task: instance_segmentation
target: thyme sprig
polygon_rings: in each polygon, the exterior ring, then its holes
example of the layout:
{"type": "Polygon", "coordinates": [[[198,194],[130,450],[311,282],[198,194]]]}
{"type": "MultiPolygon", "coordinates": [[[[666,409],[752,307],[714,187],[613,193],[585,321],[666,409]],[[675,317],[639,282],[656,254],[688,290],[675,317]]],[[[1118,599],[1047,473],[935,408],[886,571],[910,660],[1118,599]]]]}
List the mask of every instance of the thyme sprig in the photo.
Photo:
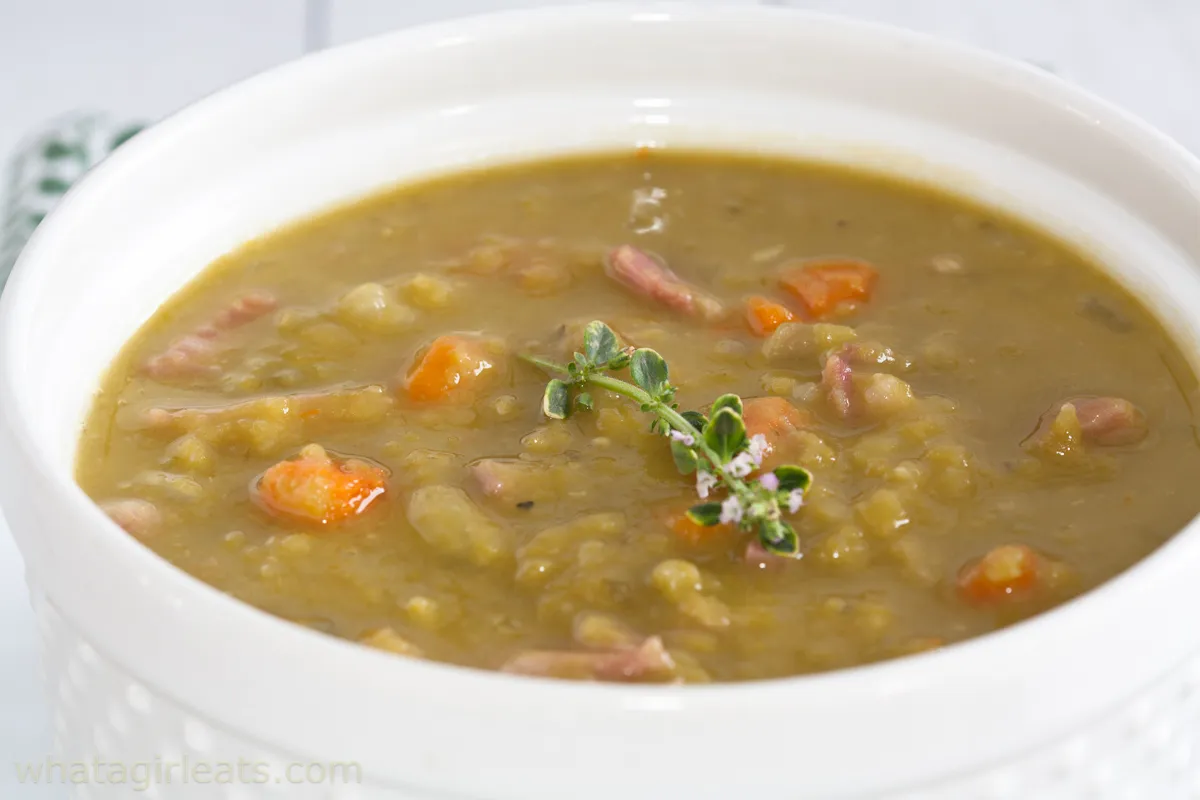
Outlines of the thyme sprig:
{"type": "Polygon", "coordinates": [[[743,418],[743,400],[733,393],[720,396],[706,414],[696,411],[679,411],[666,362],[654,349],[624,347],[610,327],[601,321],[592,321],[585,328],[582,352],[576,352],[570,362],[562,364],[530,354],[521,355],[522,359],[552,375],[543,394],[542,411],[550,419],[565,419],[575,410],[592,410],[595,401],[588,389],[603,389],[636,401],[643,412],[653,414],[652,431],[669,438],[672,455],[681,475],[695,474],[700,502],[687,510],[688,517],[700,526],[732,525],[744,532],[755,533],[766,551],[793,558],[801,557],[798,533],[784,518],[798,511],[812,480],[809,471],[794,465],[777,466],[773,470],[756,475],[769,448],[763,435],[748,436],[743,418]],[[610,374],[627,369],[632,383],[610,374]],[[723,499],[708,499],[721,490],[726,494],[723,499]]]}

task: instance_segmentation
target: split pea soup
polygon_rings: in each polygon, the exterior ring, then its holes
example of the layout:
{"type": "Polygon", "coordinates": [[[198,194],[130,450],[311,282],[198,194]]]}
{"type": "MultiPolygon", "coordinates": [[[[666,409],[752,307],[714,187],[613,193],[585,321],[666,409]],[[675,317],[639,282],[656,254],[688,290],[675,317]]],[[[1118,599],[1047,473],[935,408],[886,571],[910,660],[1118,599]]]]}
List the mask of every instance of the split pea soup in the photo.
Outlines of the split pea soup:
{"type": "Polygon", "coordinates": [[[1154,550],[1196,514],[1200,499],[1178,477],[1200,473],[1194,414],[1196,376],[1153,316],[1082,254],[1031,226],[947,194],[844,168],[728,154],[669,152],[607,154],[499,167],[397,188],[269,234],[220,259],[158,311],[123,350],[98,391],[78,449],[78,482],[128,534],[198,579],[286,620],[400,655],[529,675],[596,680],[691,683],[761,679],[836,669],[946,646],[1043,612],[1102,583],[1154,550]]]}

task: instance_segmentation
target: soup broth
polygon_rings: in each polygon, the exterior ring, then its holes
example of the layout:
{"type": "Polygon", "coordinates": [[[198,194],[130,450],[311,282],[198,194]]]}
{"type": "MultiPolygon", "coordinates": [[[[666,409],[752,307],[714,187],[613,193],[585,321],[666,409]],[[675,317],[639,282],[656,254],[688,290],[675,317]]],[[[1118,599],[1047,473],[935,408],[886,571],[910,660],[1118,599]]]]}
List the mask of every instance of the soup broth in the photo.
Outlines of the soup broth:
{"type": "MultiPolygon", "coordinates": [[[[126,530],[173,564],[234,597],[301,625],[408,656],[525,674],[586,679],[701,682],[772,678],[850,666],[948,645],[1040,613],[1106,581],[1160,545],[1195,514],[1200,501],[1178,477],[1200,473],[1193,415],[1196,377],[1149,311],[1077,251],[1028,225],[941,192],[829,166],[717,153],[637,152],[489,168],[388,191],[265,236],[222,258],[163,307],[126,347],[100,388],[79,448],[78,482],[126,530]],[[680,474],[675,455],[691,446],[681,430],[675,447],[637,400],[597,384],[569,387],[566,419],[545,415],[547,380],[572,378],[529,362],[569,363],[593,320],[607,324],[626,358],[637,347],[662,355],[678,408],[710,415],[716,398],[736,393],[749,447],[737,485],[775,497],[768,512],[797,534],[797,553],[770,541],[721,481],[680,474]],[[784,464],[808,470],[808,491],[772,489],[784,464]]],[[[624,383],[633,378],[625,367],[602,373],[624,383]]]]}

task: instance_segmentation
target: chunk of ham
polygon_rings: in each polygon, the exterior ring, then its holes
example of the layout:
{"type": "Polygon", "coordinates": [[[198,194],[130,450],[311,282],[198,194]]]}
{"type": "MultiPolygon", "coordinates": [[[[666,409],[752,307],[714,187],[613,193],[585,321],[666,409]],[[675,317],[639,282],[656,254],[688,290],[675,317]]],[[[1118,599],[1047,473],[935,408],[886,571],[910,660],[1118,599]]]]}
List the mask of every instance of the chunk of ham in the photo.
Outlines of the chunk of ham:
{"type": "Polygon", "coordinates": [[[253,291],[239,298],[217,314],[212,323],[213,328],[217,331],[231,330],[251,322],[275,310],[278,304],[277,299],[271,293],[263,291],[253,291]]]}
{"type": "Polygon", "coordinates": [[[479,491],[491,498],[497,497],[500,493],[504,492],[505,476],[504,464],[497,458],[486,458],[469,466],[470,474],[479,486],[479,491]]]}
{"type": "Polygon", "coordinates": [[[1110,397],[1073,398],[1070,402],[1074,405],[1085,441],[1104,446],[1112,446],[1136,443],[1144,439],[1148,432],[1146,421],[1141,411],[1131,402],[1122,398],[1110,397]]]}
{"type": "Polygon", "coordinates": [[[830,406],[835,415],[844,420],[853,415],[853,380],[852,369],[849,361],[840,350],[829,354],[822,371],[822,387],[829,401],[830,406]]]}
{"type": "Polygon", "coordinates": [[[178,377],[203,375],[215,372],[215,362],[219,353],[219,349],[215,340],[215,333],[209,334],[208,325],[204,333],[195,333],[186,335],[176,340],[163,352],[149,358],[143,365],[143,372],[150,377],[158,380],[178,377]]]}
{"type": "Polygon", "coordinates": [[[877,342],[853,342],[845,345],[841,351],[841,356],[851,365],[895,367],[904,370],[911,369],[911,362],[907,359],[898,357],[892,349],[877,342]]]}
{"type": "Polygon", "coordinates": [[[621,245],[610,252],[606,260],[606,274],[630,290],[674,310],[710,321],[723,317],[725,310],[719,301],[688,283],[651,255],[631,245],[621,245]]]}
{"type": "Polygon", "coordinates": [[[488,497],[501,497],[516,475],[513,471],[519,469],[519,462],[508,459],[487,458],[476,462],[469,467],[470,473],[478,485],[481,492],[488,497]]]}
{"type": "Polygon", "coordinates": [[[1101,446],[1116,446],[1134,444],[1145,438],[1149,430],[1144,415],[1131,401],[1116,397],[1073,397],[1055,404],[1041,419],[1032,439],[1036,441],[1052,435],[1055,423],[1059,416],[1070,407],[1074,412],[1080,434],[1084,442],[1101,446]]]}
{"type": "Polygon", "coordinates": [[[514,506],[528,508],[524,504],[554,500],[563,476],[557,470],[551,469],[551,462],[536,462],[513,458],[485,458],[472,463],[468,468],[482,495],[489,500],[502,506],[514,506]]]}
{"type": "Polygon", "coordinates": [[[100,509],[129,534],[139,539],[145,539],[156,533],[162,524],[162,515],[156,505],[148,501],[134,498],[125,498],[106,501],[100,504],[100,509]]]}
{"type": "Polygon", "coordinates": [[[672,677],[676,665],[658,636],[650,636],[634,649],[605,652],[545,651],[529,651],[515,656],[501,667],[502,672],[532,676],[620,682],[633,682],[645,680],[662,680],[672,677]]]}
{"type": "Polygon", "coordinates": [[[242,296],[223,309],[210,321],[199,327],[194,331],[177,339],[163,352],[149,358],[143,365],[143,372],[156,380],[205,375],[215,372],[217,359],[222,349],[219,339],[221,333],[249,323],[274,310],[278,306],[274,296],[264,291],[255,291],[242,296]]]}

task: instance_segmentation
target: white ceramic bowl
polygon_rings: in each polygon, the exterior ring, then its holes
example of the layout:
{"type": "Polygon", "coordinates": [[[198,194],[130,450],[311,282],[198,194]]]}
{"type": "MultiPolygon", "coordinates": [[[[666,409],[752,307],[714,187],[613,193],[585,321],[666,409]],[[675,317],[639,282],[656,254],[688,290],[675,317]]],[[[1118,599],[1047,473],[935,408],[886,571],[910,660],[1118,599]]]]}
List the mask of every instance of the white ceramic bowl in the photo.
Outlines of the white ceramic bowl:
{"type": "MultiPolygon", "coordinates": [[[[276,225],[390,183],[468,165],[564,152],[641,145],[699,145],[801,155],[896,172],[936,182],[1031,217],[1096,252],[1121,280],[1156,309],[1195,364],[1200,358],[1200,164],[1168,140],[1109,106],[1031,68],[895,30],[771,9],[596,6],[514,13],[406,31],[300,60],[209,98],[138,137],[71,192],[26,249],[3,297],[0,348],[2,501],[25,560],[43,635],[60,759],[122,761],[132,781],[141,761],[160,764],[149,795],[173,798],[246,797],[475,798],[491,800],[629,800],[757,798],[911,800],[1168,799],[1200,796],[1200,532],[1194,527],[1105,587],[1033,621],[936,653],[814,677],[713,687],[643,687],[544,682],[399,659],[283,623],[193,580],[121,533],[71,481],[77,434],[99,377],[121,345],[166,297],[215,257],[276,225]],[[331,760],[360,764],[363,784],[309,783],[288,763],[310,760],[315,780],[331,760]],[[256,765],[232,785],[211,782],[239,760],[256,765]],[[190,783],[167,767],[187,757],[190,783]]],[[[132,784],[86,784],[78,797],[130,798],[132,784]]]]}

